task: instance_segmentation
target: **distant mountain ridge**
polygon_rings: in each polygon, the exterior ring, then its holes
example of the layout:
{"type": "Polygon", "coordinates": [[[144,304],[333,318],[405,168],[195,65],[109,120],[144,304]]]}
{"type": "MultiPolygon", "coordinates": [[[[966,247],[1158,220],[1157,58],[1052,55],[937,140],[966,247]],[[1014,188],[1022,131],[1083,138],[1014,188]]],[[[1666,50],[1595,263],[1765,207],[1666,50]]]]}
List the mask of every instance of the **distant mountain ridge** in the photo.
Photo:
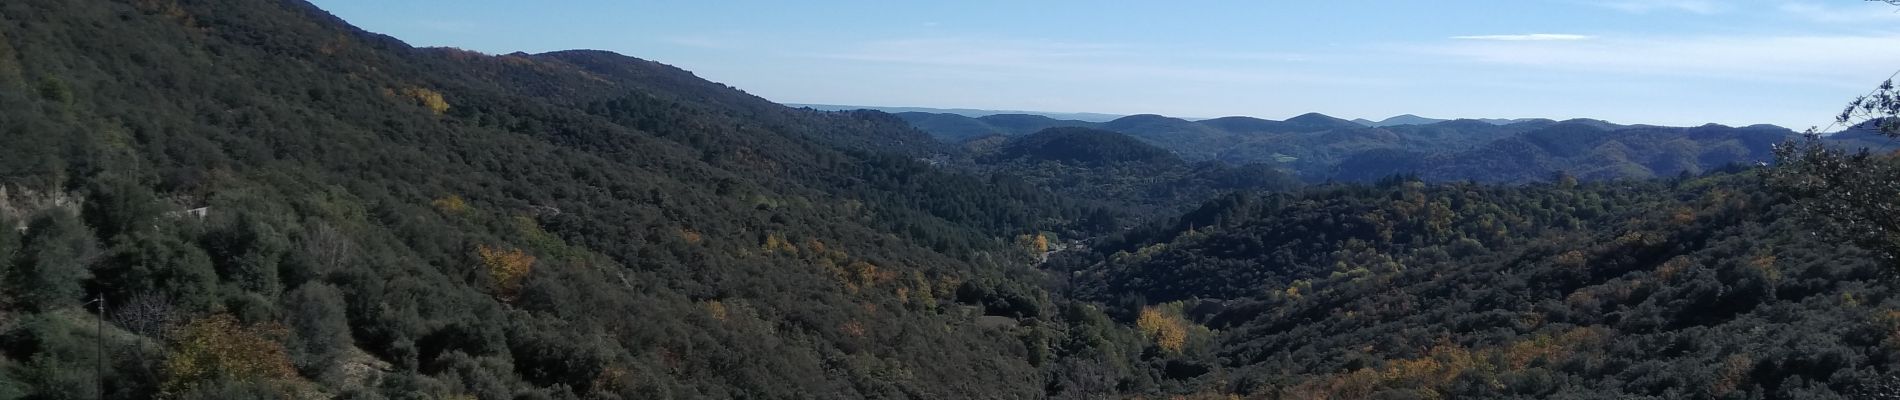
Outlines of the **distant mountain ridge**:
{"type": "MultiPolygon", "coordinates": [[[[1585,179],[1643,178],[1702,172],[1734,164],[1748,164],[1772,161],[1772,144],[1797,136],[1795,132],[1774,125],[1675,127],[1618,124],[1594,119],[1443,120],[1407,114],[1373,122],[1345,120],[1318,113],[1307,113],[1281,121],[1241,116],[1193,120],[1150,114],[1131,115],[1104,122],[1065,120],[1038,115],[998,114],[976,117],[944,113],[904,112],[894,116],[946,143],[967,143],[983,138],[1013,138],[1056,127],[1090,128],[1122,133],[1148,144],[1174,152],[1186,161],[1220,161],[1236,165],[1262,163],[1288,172],[1308,182],[1339,181],[1373,181],[1392,174],[1416,174],[1433,181],[1527,182],[1544,180],[1560,171],[1585,179]]],[[[1843,146],[1883,148],[1893,145],[1847,134],[1830,139],[1843,146]]]]}
{"type": "MultiPolygon", "coordinates": [[[[1382,127],[1398,125],[1425,125],[1452,120],[1424,117],[1412,114],[1402,114],[1397,116],[1389,117],[1383,120],[1375,121],[1362,118],[1355,118],[1352,122],[1371,127],[1382,127]]],[[[1537,118],[1498,119],[1494,118],[1478,118],[1473,120],[1498,125],[1506,125],[1537,120],[1537,118]]]]}
{"type": "Polygon", "coordinates": [[[915,112],[924,113],[952,114],[975,118],[993,115],[1004,114],[1034,115],[1058,119],[1092,122],[1104,122],[1125,116],[1114,114],[1079,112],[1056,112],[954,108],[908,107],[816,104],[784,103],[785,106],[797,108],[809,108],[822,111],[876,110],[894,114],[915,112]]]}

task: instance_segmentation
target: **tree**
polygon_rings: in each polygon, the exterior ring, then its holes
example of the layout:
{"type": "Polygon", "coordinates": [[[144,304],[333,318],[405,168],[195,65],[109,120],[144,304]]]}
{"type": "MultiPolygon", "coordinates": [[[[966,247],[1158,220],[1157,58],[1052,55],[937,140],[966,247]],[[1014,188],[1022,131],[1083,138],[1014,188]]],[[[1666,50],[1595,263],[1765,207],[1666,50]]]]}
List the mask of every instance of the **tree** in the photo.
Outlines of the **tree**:
{"type": "Polygon", "coordinates": [[[1162,307],[1143,307],[1139,314],[1136,324],[1138,328],[1155,342],[1156,346],[1171,353],[1181,353],[1185,346],[1188,333],[1187,323],[1178,316],[1170,313],[1162,307]]]}
{"type": "Polygon", "coordinates": [[[450,106],[445,100],[442,94],[434,90],[420,87],[407,87],[401,90],[401,94],[438,115],[443,114],[450,106]]]}
{"type": "Polygon", "coordinates": [[[218,314],[195,320],[181,327],[174,337],[172,354],[166,363],[166,378],[162,391],[169,394],[187,393],[206,385],[223,381],[253,383],[267,383],[295,378],[296,374],[286,350],[279,341],[285,336],[285,328],[277,324],[244,325],[228,314],[218,314]]]}
{"type": "MultiPolygon", "coordinates": [[[[16,222],[4,212],[0,212],[0,278],[7,276],[18,251],[20,243],[19,231],[15,229],[16,222]]],[[[1,297],[0,302],[5,300],[1,297]]]]}
{"type": "MultiPolygon", "coordinates": [[[[1778,164],[1764,175],[1770,186],[1796,199],[1802,209],[1820,220],[1831,234],[1880,253],[1890,261],[1900,258],[1900,159],[1893,154],[1875,154],[1865,149],[1852,151],[1836,148],[1823,141],[1822,133],[1810,129],[1802,139],[1788,141],[1774,148],[1778,164]]],[[[1871,129],[1888,138],[1900,138],[1900,94],[1890,80],[1880,84],[1871,94],[1852,100],[1836,118],[1836,124],[1862,129],[1871,129]]]]}
{"type": "Polygon", "coordinates": [[[153,228],[160,217],[164,215],[161,204],[152,190],[139,184],[133,179],[114,175],[102,178],[91,186],[82,214],[88,224],[98,231],[98,237],[110,240],[120,235],[153,228]]]}
{"type": "Polygon", "coordinates": [[[227,281],[236,283],[238,287],[267,297],[274,297],[283,291],[279,275],[279,263],[291,247],[288,239],[274,226],[252,212],[226,213],[235,217],[224,220],[205,235],[204,242],[217,264],[220,275],[227,281]]]}
{"type": "Polygon", "coordinates": [[[139,295],[152,294],[164,297],[167,303],[194,312],[210,309],[217,300],[218,277],[211,257],[201,248],[173,233],[148,230],[121,237],[112,250],[110,258],[95,269],[97,289],[117,303],[124,303],[139,295]]]}
{"type": "Polygon", "coordinates": [[[1566,189],[1574,188],[1579,184],[1578,179],[1567,171],[1559,170],[1552,174],[1552,182],[1561,188],[1566,189]]]}
{"type": "Polygon", "coordinates": [[[319,220],[305,224],[304,229],[296,238],[296,259],[302,262],[288,263],[281,281],[287,285],[295,285],[308,280],[315,280],[344,269],[350,263],[354,261],[359,251],[355,241],[342,230],[326,221],[319,220]]]}
{"type": "Polygon", "coordinates": [[[43,213],[34,219],[27,230],[15,264],[5,277],[5,286],[26,309],[40,311],[77,304],[84,293],[82,282],[92,276],[88,267],[99,253],[97,244],[90,231],[70,211],[55,209],[43,213]]]}
{"type": "Polygon", "coordinates": [[[110,321],[130,333],[152,340],[129,340],[120,345],[117,358],[123,363],[131,364],[141,386],[148,386],[157,381],[164,355],[163,349],[147,343],[168,343],[178,321],[183,316],[164,295],[153,292],[135,294],[129,299],[114,303],[110,313],[110,321]]]}
{"type": "Polygon", "coordinates": [[[284,323],[290,328],[289,347],[291,358],[297,367],[308,375],[317,376],[329,368],[352,343],[342,292],[333,286],[322,282],[310,282],[299,287],[285,295],[284,323]]]}
{"type": "Polygon", "coordinates": [[[505,300],[513,300],[519,293],[522,281],[532,270],[536,258],[527,254],[522,249],[505,249],[483,245],[479,245],[477,251],[478,255],[488,275],[491,279],[492,289],[496,296],[505,300]]]}

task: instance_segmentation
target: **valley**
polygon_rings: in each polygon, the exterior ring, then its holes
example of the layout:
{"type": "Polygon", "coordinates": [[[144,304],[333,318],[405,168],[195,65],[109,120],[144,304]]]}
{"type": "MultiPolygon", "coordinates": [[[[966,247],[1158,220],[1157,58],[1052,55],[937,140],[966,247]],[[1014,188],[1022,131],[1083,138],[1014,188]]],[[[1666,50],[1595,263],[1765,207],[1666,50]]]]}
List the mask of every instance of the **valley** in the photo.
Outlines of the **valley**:
{"type": "Polygon", "coordinates": [[[1900,383],[1900,302],[1893,277],[1900,248],[1900,160],[1891,155],[1900,126],[1890,84],[1841,117],[1845,132],[1811,137],[1770,125],[1665,127],[1582,120],[1347,120],[1311,113],[1281,121],[1236,116],[1195,121],[1158,115],[992,115],[809,108],[783,105],[665,63],[602,50],[494,53],[410,45],[298,0],[17,0],[0,4],[0,347],[0,399],[987,399],[1890,398],[1900,383]]]}

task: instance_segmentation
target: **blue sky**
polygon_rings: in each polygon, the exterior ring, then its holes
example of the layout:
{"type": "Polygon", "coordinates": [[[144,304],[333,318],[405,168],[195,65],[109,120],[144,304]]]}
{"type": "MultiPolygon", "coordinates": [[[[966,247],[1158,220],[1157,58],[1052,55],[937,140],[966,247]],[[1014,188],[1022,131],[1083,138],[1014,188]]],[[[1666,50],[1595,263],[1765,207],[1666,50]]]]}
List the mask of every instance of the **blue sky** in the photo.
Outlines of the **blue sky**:
{"type": "Polygon", "coordinates": [[[419,46],[450,46],[494,54],[583,48],[608,50],[677,66],[778,102],[1172,115],[1186,117],[1252,116],[1281,119],[1307,112],[1376,119],[1403,113],[1443,118],[1590,117],[1622,122],[1677,125],[1770,123],[1798,129],[1826,124],[1844,103],[1900,69],[1900,15],[1892,5],[1854,0],[1581,0],[1328,2],[876,1],[496,1],[314,0],[316,4],[365,29],[385,33],[419,46]]]}

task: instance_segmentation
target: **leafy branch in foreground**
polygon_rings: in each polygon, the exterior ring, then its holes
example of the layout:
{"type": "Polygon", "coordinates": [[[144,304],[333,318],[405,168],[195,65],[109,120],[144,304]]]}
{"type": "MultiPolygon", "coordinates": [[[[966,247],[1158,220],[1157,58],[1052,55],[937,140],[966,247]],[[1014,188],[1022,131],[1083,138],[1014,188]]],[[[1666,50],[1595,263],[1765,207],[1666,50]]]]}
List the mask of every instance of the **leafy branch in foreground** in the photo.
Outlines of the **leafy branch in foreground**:
{"type": "MultiPolygon", "coordinates": [[[[1766,177],[1771,188],[1795,198],[1803,210],[1820,219],[1830,234],[1877,252],[1890,261],[1900,257],[1900,159],[1893,154],[1876,154],[1866,149],[1848,150],[1829,146],[1822,139],[1822,133],[1811,128],[1802,138],[1785,142],[1775,148],[1777,166],[1768,170],[1766,177]]],[[[1856,129],[1872,129],[1889,138],[1900,138],[1900,93],[1888,79],[1869,94],[1852,100],[1836,118],[1836,124],[1856,129]]]]}

